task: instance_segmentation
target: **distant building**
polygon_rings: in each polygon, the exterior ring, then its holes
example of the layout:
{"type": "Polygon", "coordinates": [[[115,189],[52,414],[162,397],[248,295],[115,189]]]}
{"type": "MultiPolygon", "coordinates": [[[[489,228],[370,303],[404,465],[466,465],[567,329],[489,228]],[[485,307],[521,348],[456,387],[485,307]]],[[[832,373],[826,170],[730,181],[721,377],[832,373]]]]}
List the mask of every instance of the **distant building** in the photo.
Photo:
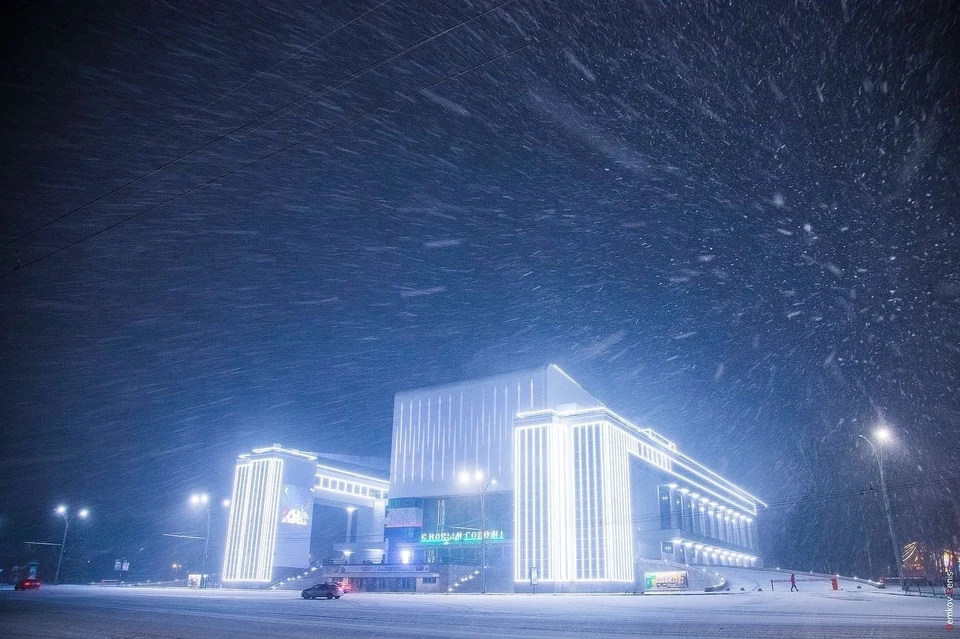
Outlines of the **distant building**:
{"type": "MultiPolygon", "coordinates": [[[[423,582],[438,590],[451,590],[478,573],[441,566],[479,567],[481,546],[486,547],[486,581],[491,591],[523,591],[535,578],[541,591],[619,591],[642,580],[643,560],[664,560],[681,564],[759,566],[756,518],[762,501],[677,450],[677,445],[650,429],[638,427],[603,405],[555,365],[513,373],[400,393],[395,396],[392,451],[389,480],[367,475],[349,487],[337,465],[328,465],[323,476],[315,456],[272,447],[239,460],[223,580],[229,584],[255,575],[263,584],[288,569],[309,566],[311,539],[283,522],[284,504],[302,501],[305,489],[323,503],[364,509],[363,534],[334,549],[348,564],[338,569],[345,578],[404,579],[402,589],[420,589],[423,582]],[[309,476],[312,463],[317,469],[312,487],[309,476]],[[269,460],[286,460],[285,471],[269,460]],[[382,562],[382,567],[351,565],[382,562]],[[257,478],[270,471],[272,479],[257,478]]],[[[377,587],[391,589],[382,580],[377,587]]]]}
{"type": "Polygon", "coordinates": [[[903,547],[902,555],[903,569],[904,576],[908,578],[923,578],[933,580],[943,580],[947,574],[958,575],[958,558],[960,558],[960,549],[941,548],[931,544],[920,542],[910,542],[903,547]]]}

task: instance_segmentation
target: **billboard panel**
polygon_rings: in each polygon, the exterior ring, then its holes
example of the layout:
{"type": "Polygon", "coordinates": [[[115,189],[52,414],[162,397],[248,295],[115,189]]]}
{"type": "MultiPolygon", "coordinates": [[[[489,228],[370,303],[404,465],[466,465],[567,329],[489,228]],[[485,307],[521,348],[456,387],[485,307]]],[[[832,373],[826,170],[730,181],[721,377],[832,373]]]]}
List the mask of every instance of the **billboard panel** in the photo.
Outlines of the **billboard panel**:
{"type": "Polygon", "coordinates": [[[644,592],[662,592],[688,590],[689,586],[688,571],[657,571],[657,572],[644,572],[644,592]]]}
{"type": "Polygon", "coordinates": [[[391,508],[387,510],[386,515],[385,527],[422,527],[423,523],[423,512],[422,508],[412,507],[403,507],[399,508],[391,508]]]}
{"type": "Polygon", "coordinates": [[[273,558],[273,567],[294,568],[306,568],[309,564],[315,495],[312,490],[315,484],[317,468],[314,460],[295,458],[286,458],[284,468],[283,481],[279,489],[278,506],[274,514],[276,530],[276,543],[273,558]]]}
{"type": "Polygon", "coordinates": [[[313,505],[313,494],[309,488],[284,483],[281,494],[281,502],[279,523],[300,526],[310,526],[313,505]]]}

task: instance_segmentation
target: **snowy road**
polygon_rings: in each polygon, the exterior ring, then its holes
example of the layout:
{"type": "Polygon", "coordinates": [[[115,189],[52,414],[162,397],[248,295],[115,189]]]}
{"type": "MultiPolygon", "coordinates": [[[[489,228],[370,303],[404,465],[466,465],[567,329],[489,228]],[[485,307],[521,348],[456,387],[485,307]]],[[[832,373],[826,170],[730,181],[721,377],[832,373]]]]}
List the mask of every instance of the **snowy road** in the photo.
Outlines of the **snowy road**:
{"type": "Polygon", "coordinates": [[[418,638],[495,637],[499,638],[664,637],[669,638],[872,637],[925,638],[953,635],[945,629],[945,601],[872,592],[749,593],[745,594],[668,596],[516,595],[512,596],[367,594],[348,594],[338,601],[303,601],[296,592],[198,591],[60,586],[25,592],[0,591],[0,637],[104,638],[133,639],[282,637],[286,639],[328,637],[340,639],[365,637],[418,638]]]}

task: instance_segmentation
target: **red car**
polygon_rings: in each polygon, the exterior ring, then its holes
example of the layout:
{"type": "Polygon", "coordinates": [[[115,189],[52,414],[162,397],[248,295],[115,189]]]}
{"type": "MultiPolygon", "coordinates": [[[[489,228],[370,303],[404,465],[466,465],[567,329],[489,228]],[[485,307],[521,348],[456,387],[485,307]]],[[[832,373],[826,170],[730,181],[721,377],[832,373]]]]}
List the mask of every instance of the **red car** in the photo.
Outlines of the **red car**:
{"type": "Polygon", "coordinates": [[[347,583],[343,582],[333,581],[335,582],[330,582],[340,587],[344,594],[351,592],[351,588],[350,587],[347,583]]]}
{"type": "Polygon", "coordinates": [[[41,585],[40,581],[36,579],[31,579],[23,579],[19,581],[15,584],[15,590],[39,589],[41,585]]]}

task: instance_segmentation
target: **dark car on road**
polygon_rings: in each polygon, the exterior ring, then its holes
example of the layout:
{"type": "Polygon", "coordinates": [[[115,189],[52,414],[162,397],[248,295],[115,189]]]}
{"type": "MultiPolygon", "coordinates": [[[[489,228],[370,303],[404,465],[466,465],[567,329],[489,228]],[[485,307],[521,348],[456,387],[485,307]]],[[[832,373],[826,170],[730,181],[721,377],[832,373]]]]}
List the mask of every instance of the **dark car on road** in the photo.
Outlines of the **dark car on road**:
{"type": "Polygon", "coordinates": [[[36,579],[31,579],[23,579],[19,581],[15,584],[15,590],[39,589],[41,585],[40,581],[36,579]]]}
{"type": "Polygon", "coordinates": [[[330,599],[338,599],[342,596],[343,592],[342,588],[338,584],[332,583],[321,583],[305,589],[301,592],[301,596],[305,599],[325,598],[330,599]]]}

